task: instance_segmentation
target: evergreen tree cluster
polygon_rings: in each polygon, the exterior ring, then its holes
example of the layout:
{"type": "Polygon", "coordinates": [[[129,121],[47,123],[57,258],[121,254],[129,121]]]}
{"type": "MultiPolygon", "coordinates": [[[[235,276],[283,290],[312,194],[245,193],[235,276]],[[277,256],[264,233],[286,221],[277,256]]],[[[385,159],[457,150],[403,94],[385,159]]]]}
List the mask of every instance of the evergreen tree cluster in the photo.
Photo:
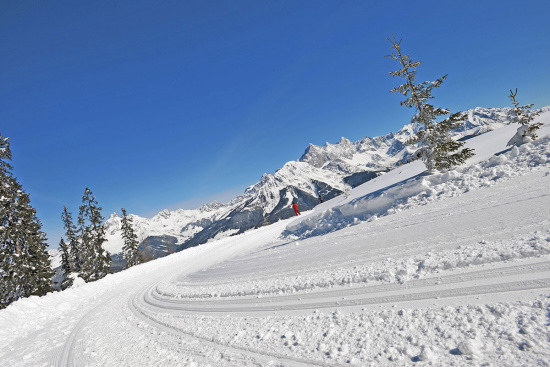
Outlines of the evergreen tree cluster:
{"type": "Polygon", "coordinates": [[[62,284],[62,289],[71,285],[73,280],[71,274],[77,275],[87,282],[94,281],[102,278],[108,274],[112,260],[109,254],[102,246],[106,239],[103,224],[104,219],[101,213],[102,208],[98,206],[98,202],[90,189],[86,187],[82,200],[82,204],[79,209],[77,225],[73,224],[72,213],[68,211],[66,207],[63,208],[62,218],[66,232],[67,244],[63,238],[60,243],[60,250],[62,253],[62,268],[65,279],[62,284]]]}
{"type": "Polygon", "coordinates": [[[398,92],[407,97],[400,104],[410,108],[414,108],[416,112],[412,119],[412,123],[420,125],[423,129],[419,130],[413,138],[406,143],[411,144],[417,144],[419,148],[414,155],[415,159],[420,159],[425,163],[427,170],[446,170],[462,163],[474,155],[473,150],[469,148],[462,148],[465,143],[453,139],[450,132],[458,128],[467,116],[460,113],[451,114],[447,109],[436,107],[429,103],[433,97],[432,90],[439,87],[447,77],[446,75],[432,82],[428,81],[417,83],[416,79],[417,69],[421,62],[411,60],[409,56],[402,53],[400,42],[394,37],[390,40],[392,53],[388,56],[400,63],[401,69],[387,74],[393,77],[400,77],[405,79],[405,83],[392,89],[392,93],[398,92]],[[449,115],[440,122],[436,121],[439,117],[449,115]]]}
{"type": "Polygon", "coordinates": [[[54,274],[47,251],[46,235],[41,229],[41,224],[36,215],[35,209],[31,206],[29,197],[12,173],[12,166],[8,163],[13,158],[8,140],[0,134],[0,309],[21,298],[33,295],[41,296],[53,290],[52,278],[54,274]]]}

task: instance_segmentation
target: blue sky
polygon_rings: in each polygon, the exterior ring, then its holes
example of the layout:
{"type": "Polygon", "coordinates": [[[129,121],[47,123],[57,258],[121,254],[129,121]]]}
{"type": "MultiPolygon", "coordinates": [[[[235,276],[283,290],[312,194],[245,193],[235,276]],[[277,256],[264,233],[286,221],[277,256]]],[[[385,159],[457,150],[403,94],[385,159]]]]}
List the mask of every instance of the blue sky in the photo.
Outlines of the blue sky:
{"type": "Polygon", "coordinates": [[[309,144],[337,143],[343,135],[352,141],[396,131],[409,121],[412,111],[398,105],[401,97],[388,92],[401,81],[385,74],[398,68],[396,62],[384,56],[390,53],[388,38],[394,33],[413,60],[422,61],[417,79],[430,81],[448,73],[448,79],[435,93],[434,105],[456,111],[479,107],[508,107],[509,88],[518,88],[519,103],[534,103],[536,108],[549,105],[550,1],[532,1],[285,1],[265,0],[237,1],[0,1],[0,133],[11,138],[14,172],[30,198],[54,248],[62,234],[60,215],[64,204],[76,215],[85,187],[89,187],[98,199],[105,217],[123,207],[130,213],[149,217],[165,208],[193,208],[216,199],[223,202],[236,196],[266,173],[273,173],[287,161],[298,159],[309,144]]]}

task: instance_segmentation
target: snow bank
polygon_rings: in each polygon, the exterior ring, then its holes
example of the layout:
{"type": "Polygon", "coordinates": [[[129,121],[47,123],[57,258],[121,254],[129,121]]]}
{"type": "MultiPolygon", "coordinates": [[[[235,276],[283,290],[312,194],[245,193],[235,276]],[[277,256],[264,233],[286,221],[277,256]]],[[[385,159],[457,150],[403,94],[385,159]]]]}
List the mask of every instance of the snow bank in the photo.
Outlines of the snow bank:
{"type": "Polygon", "coordinates": [[[434,251],[398,259],[387,259],[362,265],[342,266],[315,271],[309,271],[302,274],[287,276],[281,276],[265,279],[236,280],[232,279],[230,283],[219,283],[208,285],[186,283],[184,278],[177,282],[164,282],[157,285],[156,291],[164,296],[179,299],[202,299],[247,296],[253,296],[262,297],[270,295],[291,294],[299,292],[342,286],[399,283],[436,275],[448,271],[480,265],[490,264],[519,259],[534,258],[550,254],[550,230],[536,232],[526,238],[512,238],[505,240],[490,242],[483,240],[474,245],[462,246],[456,249],[444,251],[434,251]]]}
{"type": "Polygon", "coordinates": [[[491,186],[498,182],[523,175],[534,170],[548,169],[550,165],[550,136],[546,136],[531,143],[509,149],[508,151],[476,164],[441,173],[429,174],[425,172],[388,187],[354,199],[339,206],[332,207],[318,214],[313,214],[302,220],[289,224],[281,237],[288,239],[301,239],[326,234],[361,222],[374,220],[379,217],[389,215],[408,208],[459,195],[470,190],[491,186]]]}

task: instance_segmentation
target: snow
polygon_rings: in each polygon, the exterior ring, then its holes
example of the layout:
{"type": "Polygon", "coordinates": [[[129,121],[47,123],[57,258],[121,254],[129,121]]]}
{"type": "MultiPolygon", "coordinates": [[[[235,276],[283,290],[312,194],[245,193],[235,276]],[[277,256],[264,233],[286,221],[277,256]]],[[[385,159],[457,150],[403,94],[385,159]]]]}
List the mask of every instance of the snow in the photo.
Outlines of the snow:
{"type": "MultiPolygon", "coordinates": [[[[350,191],[348,199],[341,195],[302,215],[230,237],[222,238],[106,277],[101,280],[42,297],[23,298],[0,312],[0,361],[7,366],[83,365],[88,366],[330,366],[335,365],[380,366],[547,365],[550,360],[550,161],[550,111],[536,119],[545,123],[534,142],[511,148],[505,145],[518,127],[509,124],[466,141],[478,153],[467,164],[447,172],[427,174],[421,162],[403,165],[350,191]]],[[[154,220],[166,224],[173,216],[169,211],[154,220]]]]}

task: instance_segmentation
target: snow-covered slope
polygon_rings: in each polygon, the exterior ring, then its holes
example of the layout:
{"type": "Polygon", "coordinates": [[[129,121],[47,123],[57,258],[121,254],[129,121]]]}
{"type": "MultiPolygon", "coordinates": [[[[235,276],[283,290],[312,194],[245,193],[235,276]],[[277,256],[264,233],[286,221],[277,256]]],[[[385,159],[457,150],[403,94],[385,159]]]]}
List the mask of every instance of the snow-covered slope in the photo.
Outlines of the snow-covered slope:
{"type": "MultiPolygon", "coordinates": [[[[413,151],[412,147],[404,145],[417,128],[407,124],[398,132],[374,138],[367,137],[357,142],[351,142],[343,137],[337,145],[327,143],[323,146],[310,145],[297,161],[288,162],[274,174],[265,174],[258,183],[250,187],[240,196],[225,204],[213,203],[194,210],[163,211],[150,219],[132,216],[142,248],[149,256],[154,258],[213,240],[236,234],[295,215],[289,205],[295,200],[302,211],[309,210],[320,204],[317,195],[320,191],[326,200],[334,198],[350,188],[355,187],[376,177],[378,173],[389,171],[407,161],[413,151]]],[[[508,125],[510,108],[476,108],[465,112],[469,116],[463,127],[456,132],[456,138],[475,136],[508,125]]],[[[107,237],[106,249],[113,254],[121,253],[122,241],[120,227],[120,218],[114,214],[106,221],[107,237]]],[[[120,269],[122,257],[114,255],[115,263],[120,269]]],[[[541,111],[548,113],[550,107],[546,107],[541,111]]]]}
{"type": "Polygon", "coordinates": [[[456,170],[427,175],[420,163],[405,164],[350,191],[348,199],[340,195],[299,216],[196,247],[106,277],[98,281],[42,297],[23,298],[0,312],[0,361],[7,366],[265,366],[546,366],[550,355],[550,112],[540,116],[545,124],[535,142],[512,148],[504,146],[516,127],[511,124],[468,140],[467,145],[477,149],[477,156],[456,170]]]}

